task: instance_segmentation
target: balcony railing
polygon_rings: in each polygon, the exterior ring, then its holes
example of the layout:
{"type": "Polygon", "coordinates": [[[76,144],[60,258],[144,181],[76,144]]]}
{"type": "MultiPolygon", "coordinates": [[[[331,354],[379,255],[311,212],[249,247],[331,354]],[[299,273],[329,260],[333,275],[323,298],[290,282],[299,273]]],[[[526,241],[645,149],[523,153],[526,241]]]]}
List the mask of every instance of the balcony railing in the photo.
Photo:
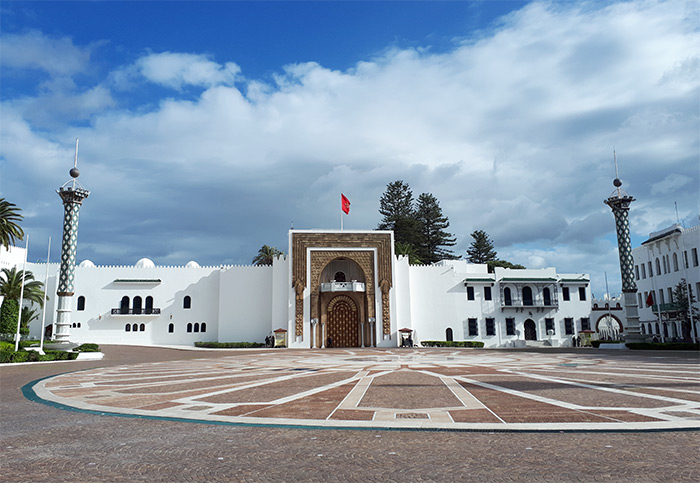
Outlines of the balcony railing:
{"type": "Polygon", "coordinates": [[[680,310],[680,307],[678,303],[664,303],[662,304],[654,304],[651,308],[653,313],[658,313],[660,308],[661,313],[676,312],[680,310]]]}
{"type": "Polygon", "coordinates": [[[553,299],[547,304],[542,300],[525,301],[517,299],[513,299],[510,304],[507,304],[505,299],[501,298],[501,308],[511,307],[516,308],[525,308],[529,307],[538,308],[558,308],[558,300],[553,299]]]}
{"type": "Polygon", "coordinates": [[[351,281],[353,282],[338,282],[322,283],[320,289],[321,292],[365,292],[365,283],[361,282],[351,281]]]}
{"type": "Polygon", "coordinates": [[[143,308],[139,309],[129,308],[114,308],[110,310],[112,315],[160,315],[162,309],[158,308],[143,308]]]}

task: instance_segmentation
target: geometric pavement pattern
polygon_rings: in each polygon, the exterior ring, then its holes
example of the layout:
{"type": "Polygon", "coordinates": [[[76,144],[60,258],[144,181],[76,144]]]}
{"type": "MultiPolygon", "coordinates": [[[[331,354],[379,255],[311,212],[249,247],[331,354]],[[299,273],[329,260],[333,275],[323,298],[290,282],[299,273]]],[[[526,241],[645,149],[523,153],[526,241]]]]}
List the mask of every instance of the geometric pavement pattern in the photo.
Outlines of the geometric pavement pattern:
{"type": "Polygon", "coordinates": [[[263,351],[238,350],[225,357],[119,366],[68,373],[40,381],[32,388],[39,398],[82,409],[107,413],[231,423],[350,428],[382,428],[522,431],[527,430],[647,430],[700,429],[700,366],[697,359],[664,358],[596,357],[594,352],[558,353],[431,349],[386,349],[267,350],[263,351]]]}

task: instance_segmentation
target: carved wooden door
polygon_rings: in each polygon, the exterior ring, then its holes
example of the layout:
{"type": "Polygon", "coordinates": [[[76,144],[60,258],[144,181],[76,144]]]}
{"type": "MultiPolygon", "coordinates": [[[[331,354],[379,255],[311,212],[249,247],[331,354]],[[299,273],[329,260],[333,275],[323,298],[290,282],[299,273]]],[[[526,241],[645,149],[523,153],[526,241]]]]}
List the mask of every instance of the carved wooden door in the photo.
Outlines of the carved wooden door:
{"type": "Polygon", "coordinates": [[[339,296],[330,301],[328,308],[328,329],[327,333],[331,340],[332,347],[359,347],[358,313],[356,305],[353,300],[345,296],[339,296]]]}

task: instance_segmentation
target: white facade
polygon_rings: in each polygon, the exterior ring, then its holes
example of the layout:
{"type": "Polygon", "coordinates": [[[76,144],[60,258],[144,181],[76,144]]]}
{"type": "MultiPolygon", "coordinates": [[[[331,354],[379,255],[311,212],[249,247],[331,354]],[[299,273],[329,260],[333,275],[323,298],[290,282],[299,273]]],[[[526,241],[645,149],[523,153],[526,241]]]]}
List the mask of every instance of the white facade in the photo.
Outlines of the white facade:
{"type": "MultiPolygon", "coordinates": [[[[682,338],[681,326],[674,313],[674,290],[683,278],[697,301],[700,290],[700,225],[685,230],[681,225],[675,224],[663,230],[649,234],[649,239],[633,250],[635,278],[638,290],[638,303],[643,334],[666,341],[682,338]]],[[[695,320],[692,336],[697,341],[700,328],[700,321],[695,320]]]]}
{"type": "MultiPolygon", "coordinates": [[[[197,341],[262,341],[276,329],[288,330],[288,347],[321,347],[326,338],[323,332],[314,338],[314,330],[323,330],[320,323],[312,323],[309,285],[299,294],[292,283],[292,256],[281,256],[270,266],[233,266],[201,267],[193,262],[177,267],[159,267],[147,259],[139,260],[135,266],[96,266],[87,260],[76,267],[70,340],[77,343],[91,342],[107,344],[164,345],[190,345],[197,341]],[[295,320],[295,300],[303,301],[303,329],[300,336],[299,319],[295,320]]],[[[376,321],[363,321],[361,333],[362,344],[390,347],[401,344],[400,329],[412,329],[415,344],[427,340],[483,341],[486,347],[508,347],[525,345],[525,339],[555,346],[570,345],[572,337],[581,330],[590,329],[591,307],[589,277],[584,274],[557,274],[555,269],[517,270],[497,268],[495,274],[488,273],[486,265],[472,265],[463,260],[444,261],[428,266],[410,266],[407,257],[395,257],[391,249],[389,268],[393,282],[388,297],[390,320],[383,321],[381,284],[378,276],[372,277],[373,311],[363,307],[364,316],[376,313],[376,321]]],[[[50,264],[46,326],[55,321],[58,264],[50,264]]],[[[343,250],[364,251],[374,257],[374,270],[378,275],[377,249],[336,247],[307,246],[307,253],[343,250]]],[[[338,290],[364,290],[364,281],[354,277],[338,290]]],[[[341,238],[345,232],[358,236],[378,233],[374,231],[302,232],[330,234],[341,238]]],[[[46,265],[28,263],[27,268],[39,279],[43,278],[46,265]]],[[[31,324],[31,337],[40,337],[40,320],[31,324]]],[[[321,289],[326,299],[334,288],[330,285],[321,289]]],[[[15,252],[7,264],[18,264],[15,252]]]]}

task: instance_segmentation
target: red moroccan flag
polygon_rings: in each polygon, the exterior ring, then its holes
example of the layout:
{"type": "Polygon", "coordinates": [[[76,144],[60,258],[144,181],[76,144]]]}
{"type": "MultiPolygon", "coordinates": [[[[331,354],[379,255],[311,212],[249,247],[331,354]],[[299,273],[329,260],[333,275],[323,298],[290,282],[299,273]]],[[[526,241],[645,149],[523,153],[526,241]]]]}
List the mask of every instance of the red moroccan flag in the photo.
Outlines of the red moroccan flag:
{"type": "Polygon", "coordinates": [[[345,195],[341,193],[341,208],[344,213],[349,214],[350,208],[350,204],[351,204],[349,200],[345,195]]]}
{"type": "Polygon", "coordinates": [[[648,307],[653,305],[654,304],[652,292],[650,292],[646,300],[646,304],[648,307]]]}

